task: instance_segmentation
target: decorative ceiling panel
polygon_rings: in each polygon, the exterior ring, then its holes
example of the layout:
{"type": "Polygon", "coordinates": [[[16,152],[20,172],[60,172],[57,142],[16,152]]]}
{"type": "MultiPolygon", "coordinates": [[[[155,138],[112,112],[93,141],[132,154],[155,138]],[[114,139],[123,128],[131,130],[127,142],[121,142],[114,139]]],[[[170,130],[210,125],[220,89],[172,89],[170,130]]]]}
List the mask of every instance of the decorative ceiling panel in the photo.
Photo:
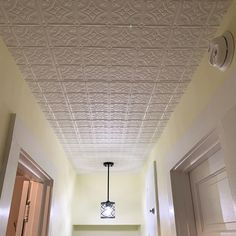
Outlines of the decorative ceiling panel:
{"type": "Polygon", "coordinates": [[[0,0],[0,34],[13,56],[32,92],[35,96],[51,126],[78,172],[103,170],[102,161],[114,161],[116,170],[127,170],[136,169],[142,166],[149,152],[160,136],[170,117],[187,87],[208,46],[208,40],[212,38],[229,6],[231,0],[208,0],[204,1],[192,0],[95,0],[31,0],[0,0]]]}

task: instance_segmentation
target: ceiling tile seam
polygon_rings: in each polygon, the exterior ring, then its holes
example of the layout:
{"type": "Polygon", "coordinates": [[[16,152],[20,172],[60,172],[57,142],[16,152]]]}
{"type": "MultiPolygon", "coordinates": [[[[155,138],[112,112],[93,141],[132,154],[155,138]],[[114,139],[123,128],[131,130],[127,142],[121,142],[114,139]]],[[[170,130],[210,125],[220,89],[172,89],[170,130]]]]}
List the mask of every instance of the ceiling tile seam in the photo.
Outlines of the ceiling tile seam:
{"type": "MultiPolygon", "coordinates": [[[[48,49],[51,55],[52,60],[54,68],[56,69],[57,79],[60,82],[60,78],[61,76],[59,71],[56,65],[56,59],[54,58],[55,56],[50,47],[50,43],[48,33],[46,29],[46,28],[45,24],[43,27],[46,38],[46,41],[48,49]]],[[[67,106],[68,107],[70,112],[70,116],[74,117],[73,116],[72,111],[69,103],[68,98],[65,92],[65,90],[63,86],[64,85],[60,83],[60,85],[62,90],[63,95],[65,99],[67,106]]],[[[40,5],[37,1],[38,8],[40,13],[40,20],[42,23],[45,22],[44,17],[42,13],[42,10],[40,5]]],[[[73,123],[74,130],[76,134],[77,137],[77,134],[80,138],[80,134],[78,132],[78,127],[75,125],[77,124],[73,122],[72,125],[73,123]]],[[[59,128],[61,132],[61,134],[62,136],[65,141],[65,145],[67,146],[66,137],[65,139],[64,133],[59,124],[59,128]]],[[[78,144],[80,148],[80,139],[77,138],[78,144]]],[[[54,119],[57,120],[54,114],[53,112],[54,119]]],[[[69,154],[72,155],[72,153],[69,154]]],[[[58,122],[57,123],[58,125],[58,122]]]]}

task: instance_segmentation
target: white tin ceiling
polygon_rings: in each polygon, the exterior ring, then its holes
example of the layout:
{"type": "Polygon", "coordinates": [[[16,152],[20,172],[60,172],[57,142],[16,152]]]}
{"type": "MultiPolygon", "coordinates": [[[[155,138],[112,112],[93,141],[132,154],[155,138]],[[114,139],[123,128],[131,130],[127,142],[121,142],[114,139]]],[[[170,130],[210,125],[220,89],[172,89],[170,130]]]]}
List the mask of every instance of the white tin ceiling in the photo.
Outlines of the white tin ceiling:
{"type": "Polygon", "coordinates": [[[3,38],[42,109],[67,153],[69,158],[78,171],[91,171],[103,169],[102,161],[114,161],[117,170],[137,169],[142,166],[153,145],[159,138],[172,112],[179,101],[203,55],[208,46],[208,40],[213,37],[219,24],[231,1],[225,0],[116,0],[0,0],[0,34],[3,38]]]}

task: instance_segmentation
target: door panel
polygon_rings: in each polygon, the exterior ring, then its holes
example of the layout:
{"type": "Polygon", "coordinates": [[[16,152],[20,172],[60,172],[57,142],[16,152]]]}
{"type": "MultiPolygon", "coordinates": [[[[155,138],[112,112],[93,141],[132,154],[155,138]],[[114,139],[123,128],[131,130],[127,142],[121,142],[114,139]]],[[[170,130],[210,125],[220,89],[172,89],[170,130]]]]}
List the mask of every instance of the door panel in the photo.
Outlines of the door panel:
{"type": "Polygon", "coordinates": [[[203,236],[212,235],[210,236],[236,235],[236,215],[234,211],[232,197],[224,162],[223,157],[223,153],[221,149],[213,155],[190,172],[190,178],[193,200],[196,221],[197,235],[199,236],[203,236]]]}

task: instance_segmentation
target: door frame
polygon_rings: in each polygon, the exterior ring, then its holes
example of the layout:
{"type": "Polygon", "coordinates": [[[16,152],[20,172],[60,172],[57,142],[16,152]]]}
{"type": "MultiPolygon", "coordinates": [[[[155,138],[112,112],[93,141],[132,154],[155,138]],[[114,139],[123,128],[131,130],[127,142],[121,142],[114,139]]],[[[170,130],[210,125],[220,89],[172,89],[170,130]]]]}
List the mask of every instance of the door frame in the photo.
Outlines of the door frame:
{"type": "Polygon", "coordinates": [[[174,210],[176,227],[176,234],[179,236],[197,236],[195,221],[194,211],[192,199],[191,189],[189,177],[189,172],[222,148],[217,130],[216,128],[200,140],[180,161],[171,169],[170,173],[172,192],[174,210]]]}
{"type": "MultiPolygon", "coordinates": [[[[15,180],[17,172],[18,164],[24,164],[30,168],[29,161],[28,163],[20,157],[22,154],[30,156],[33,162],[35,163],[43,169],[46,176],[53,182],[55,171],[52,164],[48,161],[50,160],[44,152],[37,140],[33,135],[28,129],[15,114],[11,114],[11,119],[9,131],[3,163],[0,173],[0,235],[6,235],[6,231],[7,227],[11,204],[15,180]]],[[[50,215],[49,220],[50,222],[50,215]]]]}

